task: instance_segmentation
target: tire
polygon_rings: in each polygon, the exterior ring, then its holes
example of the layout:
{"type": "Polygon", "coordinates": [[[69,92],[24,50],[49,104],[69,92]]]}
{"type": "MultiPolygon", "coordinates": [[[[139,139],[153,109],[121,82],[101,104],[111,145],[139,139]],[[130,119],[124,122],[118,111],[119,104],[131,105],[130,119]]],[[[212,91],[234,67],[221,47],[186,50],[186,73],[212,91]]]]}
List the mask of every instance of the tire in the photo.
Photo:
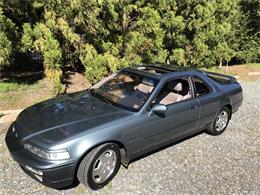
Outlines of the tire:
{"type": "Polygon", "coordinates": [[[117,144],[111,143],[106,143],[95,148],[86,155],[81,162],[78,169],[77,173],[77,177],[80,182],[81,183],[90,188],[93,190],[97,190],[102,188],[106,185],[111,181],[118,171],[120,167],[121,158],[120,154],[120,150],[117,144]]]}
{"type": "Polygon", "coordinates": [[[231,112],[229,108],[225,106],[220,110],[220,111],[211,125],[206,131],[208,134],[216,136],[217,135],[219,135],[223,133],[227,127],[230,119],[231,117],[231,112]]]}

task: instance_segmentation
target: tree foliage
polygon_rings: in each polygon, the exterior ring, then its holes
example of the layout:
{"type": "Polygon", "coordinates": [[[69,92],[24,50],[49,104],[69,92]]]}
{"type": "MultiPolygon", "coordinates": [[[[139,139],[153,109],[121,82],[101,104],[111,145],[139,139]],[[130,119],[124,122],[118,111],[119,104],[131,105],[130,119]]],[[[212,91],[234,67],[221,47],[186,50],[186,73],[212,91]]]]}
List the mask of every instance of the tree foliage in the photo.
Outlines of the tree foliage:
{"type": "Polygon", "coordinates": [[[0,8],[0,66],[5,66],[9,65],[12,61],[12,57],[13,53],[15,50],[15,46],[12,41],[15,41],[16,28],[14,23],[7,17],[3,14],[3,11],[1,7],[0,8]]]}
{"type": "MultiPolygon", "coordinates": [[[[256,62],[260,60],[259,35],[259,0],[213,0],[209,1],[203,0],[128,0],[44,0],[24,1],[2,0],[0,4],[0,65],[11,65],[13,53],[18,51],[29,52],[40,52],[43,56],[46,75],[59,84],[62,72],[66,66],[73,66],[84,65],[86,77],[93,83],[106,75],[123,67],[141,63],[160,63],[169,62],[184,66],[200,67],[204,66],[221,65],[235,59],[240,62],[256,62]]],[[[57,91],[62,88],[57,84],[57,91]]]]}

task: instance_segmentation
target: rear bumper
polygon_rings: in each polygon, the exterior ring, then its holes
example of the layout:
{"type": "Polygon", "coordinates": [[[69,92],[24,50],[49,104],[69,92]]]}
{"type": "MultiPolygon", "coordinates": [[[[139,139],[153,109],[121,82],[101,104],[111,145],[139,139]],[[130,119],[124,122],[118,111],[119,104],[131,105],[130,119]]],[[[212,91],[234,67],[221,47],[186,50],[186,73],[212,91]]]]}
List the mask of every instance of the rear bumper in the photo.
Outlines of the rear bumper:
{"type": "Polygon", "coordinates": [[[76,166],[73,160],[59,161],[49,161],[42,159],[27,151],[23,147],[21,143],[18,138],[13,135],[11,126],[9,129],[5,138],[6,144],[10,153],[12,157],[21,167],[24,171],[26,173],[34,179],[41,183],[45,185],[56,189],[65,188],[73,184],[75,176],[76,166]]]}

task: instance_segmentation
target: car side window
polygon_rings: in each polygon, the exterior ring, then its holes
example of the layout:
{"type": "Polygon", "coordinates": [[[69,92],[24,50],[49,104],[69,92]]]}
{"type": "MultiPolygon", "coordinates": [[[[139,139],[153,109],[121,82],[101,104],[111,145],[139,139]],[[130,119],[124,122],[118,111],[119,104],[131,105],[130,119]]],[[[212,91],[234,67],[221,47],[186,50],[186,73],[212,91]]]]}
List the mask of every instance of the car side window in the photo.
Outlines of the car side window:
{"type": "Polygon", "coordinates": [[[183,101],[191,98],[192,97],[191,93],[192,94],[190,83],[188,77],[184,77],[180,78],[168,81],[164,86],[158,95],[155,101],[153,102],[156,104],[169,105],[173,104],[177,102],[183,101]]]}
{"type": "Polygon", "coordinates": [[[202,96],[210,93],[211,91],[210,89],[205,82],[201,79],[197,77],[193,77],[193,81],[195,86],[195,93],[197,97],[200,96],[202,96]]]}

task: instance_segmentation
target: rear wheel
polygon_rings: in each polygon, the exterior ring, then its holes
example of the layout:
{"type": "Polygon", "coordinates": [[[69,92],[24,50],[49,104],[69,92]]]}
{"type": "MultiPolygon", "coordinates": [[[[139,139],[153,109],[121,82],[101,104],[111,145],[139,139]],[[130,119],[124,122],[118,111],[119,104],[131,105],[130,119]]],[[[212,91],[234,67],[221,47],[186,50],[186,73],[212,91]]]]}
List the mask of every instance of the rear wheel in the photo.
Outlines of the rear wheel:
{"type": "Polygon", "coordinates": [[[78,169],[77,173],[77,177],[80,182],[94,190],[97,190],[104,187],[109,181],[111,181],[114,176],[115,176],[119,169],[121,160],[120,157],[120,153],[118,145],[117,145],[113,143],[108,143],[99,146],[87,154],[81,162],[78,169]]]}
{"type": "Polygon", "coordinates": [[[206,131],[208,133],[212,135],[219,135],[224,132],[228,124],[230,119],[231,113],[230,109],[225,106],[226,107],[223,107],[212,124],[206,131]]]}

